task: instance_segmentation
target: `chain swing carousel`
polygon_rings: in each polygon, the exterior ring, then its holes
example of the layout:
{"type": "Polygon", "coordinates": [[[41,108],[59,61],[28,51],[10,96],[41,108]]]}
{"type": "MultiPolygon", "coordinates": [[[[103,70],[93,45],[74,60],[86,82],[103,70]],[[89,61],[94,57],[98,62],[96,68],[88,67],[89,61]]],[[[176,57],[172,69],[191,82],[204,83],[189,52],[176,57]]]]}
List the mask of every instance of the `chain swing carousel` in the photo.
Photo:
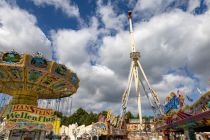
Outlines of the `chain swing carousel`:
{"type": "Polygon", "coordinates": [[[3,136],[4,139],[17,140],[28,139],[32,140],[45,139],[46,133],[52,133],[57,134],[60,126],[59,119],[56,114],[55,110],[43,108],[38,107],[38,99],[58,99],[70,96],[76,92],[79,86],[79,79],[76,74],[69,69],[67,69],[64,65],[45,59],[42,54],[38,53],[32,55],[26,54],[19,54],[13,50],[9,52],[0,52],[0,93],[6,94],[12,96],[12,98],[8,104],[1,107],[0,116],[1,120],[0,129],[0,136],[3,136]]]}

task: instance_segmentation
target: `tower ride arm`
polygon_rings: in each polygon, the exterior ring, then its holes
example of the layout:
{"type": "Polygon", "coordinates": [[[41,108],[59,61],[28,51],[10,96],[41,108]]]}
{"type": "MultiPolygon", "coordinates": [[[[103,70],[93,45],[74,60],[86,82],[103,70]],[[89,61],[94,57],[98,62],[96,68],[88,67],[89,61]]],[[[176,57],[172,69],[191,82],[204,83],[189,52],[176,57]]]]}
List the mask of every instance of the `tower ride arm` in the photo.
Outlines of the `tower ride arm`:
{"type": "Polygon", "coordinates": [[[124,122],[126,112],[128,99],[130,93],[131,83],[132,85],[133,73],[133,63],[131,63],[130,72],[128,78],[128,85],[126,89],[123,94],[122,99],[122,109],[121,113],[120,128],[122,126],[123,120],[124,122]]]}
{"type": "MultiPolygon", "coordinates": [[[[160,113],[162,115],[164,115],[164,112],[161,106],[159,98],[156,92],[152,89],[150,84],[146,76],[146,74],[145,74],[140,62],[138,60],[138,64],[141,72],[145,80],[147,85],[148,85],[149,89],[150,92],[153,98],[153,101],[157,111],[158,109],[160,113]]],[[[147,94],[148,94],[146,91],[144,92],[147,94]]],[[[142,83],[143,85],[143,82],[142,83]]]]}

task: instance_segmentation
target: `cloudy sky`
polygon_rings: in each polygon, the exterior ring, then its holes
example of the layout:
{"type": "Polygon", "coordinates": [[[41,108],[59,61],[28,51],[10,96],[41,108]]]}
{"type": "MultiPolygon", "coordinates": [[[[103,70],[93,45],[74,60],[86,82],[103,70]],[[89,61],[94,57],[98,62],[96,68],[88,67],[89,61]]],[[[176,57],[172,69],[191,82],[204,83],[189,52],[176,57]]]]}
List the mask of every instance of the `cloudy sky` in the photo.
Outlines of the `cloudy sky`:
{"type": "MultiPolygon", "coordinates": [[[[166,96],[172,91],[176,92],[178,89],[182,89],[185,95],[189,96],[195,100],[200,96],[197,90],[198,87],[202,92],[206,92],[210,87],[208,82],[210,77],[210,10],[210,0],[122,0],[118,1],[114,0],[0,0],[0,50],[9,50],[14,49],[21,53],[30,53],[38,51],[42,52],[46,58],[64,64],[77,73],[81,80],[79,90],[73,97],[73,111],[80,107],[84,108],[89,111],[98,112],[112,108],[114,113],[119,114],[121,109],[121,100],[122,94],[126,87],[130,64],[130,46],[129,23],[127,17],[127,10],[133,10],[133,22],[136,47],[141,54],[141,63],[152,86],[157,93],[163,103],[166,96]]],[[[128,103],[128,110],[137,113],[136,97],[135,90],[132,89],[128,103]]],[[[144,93],[141,93],[143,106],[143,115],[151,114],[150,107],[148,101],[145,97],[144,93]]],[[[186,100],[186,105],[191,103],[186,100]]]]}

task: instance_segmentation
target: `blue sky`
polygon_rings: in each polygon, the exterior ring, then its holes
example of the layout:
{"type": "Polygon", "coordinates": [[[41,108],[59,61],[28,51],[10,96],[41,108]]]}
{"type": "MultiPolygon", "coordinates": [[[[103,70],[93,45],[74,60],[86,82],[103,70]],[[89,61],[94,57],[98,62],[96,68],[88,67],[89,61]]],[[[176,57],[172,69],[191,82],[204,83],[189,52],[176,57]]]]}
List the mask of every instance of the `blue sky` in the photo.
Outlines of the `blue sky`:
{"type": "MultiPolygon", "coordinates": [[[[11,0],[4,0],[0,2],[0,46],[1,50],[11,50],[12,48],[21,53],[31,53],[37,51],[44,53],[45,57],[66,65],[78,74],[81,80],[79,91],[73,97],[73,110],[82,107],[90,111],[98,112],[112,108],[116,114],[120,114],[121,98],[123,92],[127,85],[127,80],[130,64],[129,54],[130,50],[130,39],[128,26],[127,11],[132,9],[134,27],[135,41],[137,50],[141,52],[141,62],[147,76],[155,91],[157,92],[163,103],[166,96],[172,91],[176,92],[179,89],[183,90],[185,94],[191,97],[195,100],[200,96],[196,89],[199,88],[203,93],[210,89],[208,84],[210,64],[209,58],[210,48],[210,42],[209,38],[210,34],[210,28],[208,24],[210,21],[209,0],[122,0],[120,1],[112,0],[11,0]]],[[[129,98],[128,109],[135,113],[137,112],[137,108],[134,90],[133,88],[129,98]]],[[[143,114],[152,114],[148,110],[149,106],[145,96],[142,92],[143,114]]],[[[67,104],[64,108],[64,111],[68,108],[67,104]]],[[[191,103],[186,100],[186,105],[191,103]]]]}
{"type": "MultiPolygon", "coordinates": [[[[76,30],[80,28],[80,25],[75,17],[69,17],[59,9],[57,9],[53,6],[49,5],[50,6],[41,6],[41,7],[34,5],[35,4],[31,1],[17,1],[17,4],[22,8],[28,11],[32,14],[36,16],[38,22],[37,23],[39,27],[43,30],[45,34],[48,34],[50,30],[54,29],[56,30],[62,28],[69,28],[74,29],[76,30]]],[[[86,12],[83,14],[81,13],[82,18],[87,18],[88,14],[90,16],[89,10],[86,10],[84,7],[80,7],[85,10],[80,11],[82,12],[86,12]]],[[[89,4],[86,4],[86,8],[89,9],[89,4]]],[[[83,1],[86,2],[88,1],[83,1]]]]}

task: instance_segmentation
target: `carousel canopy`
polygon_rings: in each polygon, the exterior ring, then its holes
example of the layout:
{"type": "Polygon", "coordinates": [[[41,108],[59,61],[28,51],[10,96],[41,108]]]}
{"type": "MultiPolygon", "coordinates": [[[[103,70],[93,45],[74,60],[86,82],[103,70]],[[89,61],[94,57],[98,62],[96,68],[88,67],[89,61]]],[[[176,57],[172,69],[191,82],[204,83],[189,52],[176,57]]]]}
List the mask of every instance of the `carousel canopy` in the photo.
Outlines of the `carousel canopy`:
{"type": "Polygon", "coordinates": [[[27,104],[37,104],[37,99],[53,99],[65,97],[69,96],[75,93],[79,86],[79,79],[76,74],[72,70],[68,69],[64,65],[56,63],[56,62],[45,59],[42,54],[38,53],[33,55],[25,54],[20,54],[14,51],[8,52],[0,52],[0,92],[13,96],[12,104],[18,104],[22,103],[27,104]]]}

